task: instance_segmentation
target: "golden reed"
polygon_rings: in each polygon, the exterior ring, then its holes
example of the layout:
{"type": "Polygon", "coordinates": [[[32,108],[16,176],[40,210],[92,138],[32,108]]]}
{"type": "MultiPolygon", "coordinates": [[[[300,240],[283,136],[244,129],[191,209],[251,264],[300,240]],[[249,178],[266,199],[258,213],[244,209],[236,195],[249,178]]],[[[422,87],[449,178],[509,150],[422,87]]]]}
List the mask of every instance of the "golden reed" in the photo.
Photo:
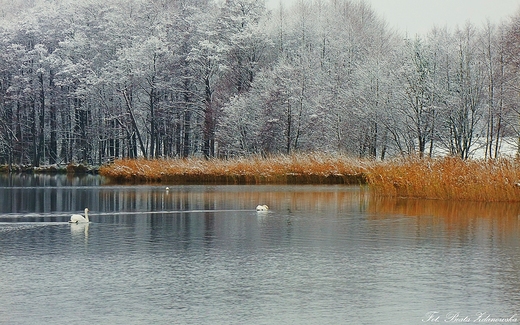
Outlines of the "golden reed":
{"type": "Polygon", "coordinates": [[[317,154],[298,154],[267,157],[254,156],[245,158],[221,159],[188,158],[182,159],[157,159],[153,160],[141,159],[130,159],[118,160],[111,164],[100,168],[100,174],[120,182],[168,182],[185,184],[196,183],[252,184],[366,184],[365,174],[359,160],[354,160],[345,156],[316,153],[317,154]]]}
{"type": "Polygon", "coordinates": [[[157,160],[133,159],[118,160],[100,169],[100,174],[119,182],[167,182],[183,184],[198,183],[242,184],[369,184],[374,193],[383,196],[454,200],[492,201],[520,201],[520,161],[512,159],[480,160],[464,160],[450,157],[433,159],[409,157],[380,162],[350,158],[346,156],[320,153],[272,156],[264,158],[259,156],[231,159],[208,159],[197,158],[157,160]]]}
{"type": "Polygon", "coordinates": [[[372,189],[377,193],[388,196],[454,200],[466,200],[495,202],[502,201],[520,201],[520,168],[519,161],[511,159],[481,160],[462,160],[458,158],[447,157],[436,159],[430,159],[408,158],[373,164],[367,176],[372,189]]]}

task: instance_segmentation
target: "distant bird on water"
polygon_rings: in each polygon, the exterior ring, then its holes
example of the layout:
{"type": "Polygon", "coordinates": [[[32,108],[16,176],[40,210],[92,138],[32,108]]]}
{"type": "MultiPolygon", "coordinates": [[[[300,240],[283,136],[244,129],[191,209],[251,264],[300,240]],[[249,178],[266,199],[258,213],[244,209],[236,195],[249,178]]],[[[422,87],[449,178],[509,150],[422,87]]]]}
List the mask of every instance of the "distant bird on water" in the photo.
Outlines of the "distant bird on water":
{"type": "Polygon", "coordinates": [[[70,223],[89,223],[88,212],[89,211],[86,207],[84,211],[85,215],[86,216],[79,215],[81,214],[75,214],[71,215],[69,222],[70,223]]]}
{"type": "Polygon", "coordinates": [[[266,205],[259,205],[256,207],[256,211],[268,211],[269,209],[270,208],[266,205]]]}

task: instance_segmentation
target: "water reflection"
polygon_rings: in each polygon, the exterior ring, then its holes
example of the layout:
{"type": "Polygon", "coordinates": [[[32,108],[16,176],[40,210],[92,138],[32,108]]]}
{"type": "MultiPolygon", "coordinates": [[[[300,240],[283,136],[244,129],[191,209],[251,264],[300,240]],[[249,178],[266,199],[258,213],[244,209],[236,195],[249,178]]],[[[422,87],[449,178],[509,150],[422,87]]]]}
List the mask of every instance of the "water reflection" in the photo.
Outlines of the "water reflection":
{"type": "Polygon", "coordinates": [[[419,232],[418,236],[424,236],[423,231],[444,233],[449,232],[451,236],[463,239],[473,238],[475,236],[484,236],[493,241],[510,241],[510,244],[519,243],[520,219],[520,203],[474,202],[431,200],[375,197],[370,200],[367,211],[373,219],[395,218],[401,216],[414,218],[416,228],[419,232]]]}
{"type": "Polygon", "coordinates": [[[101,184],[105,181],[101,176],[86,174],[82,175],[70,174],[6,174],[1,173],[0,176],[0,182],[1,186],[10,187],[49,187],[72,186],[97,186],[101,184]]]}
{"type": "MultiPolygon", "coordinates": [[[[436,288],[447,292],[453,287],[460,288],[461,299],[490,290],[499,290],[504,303],[511,306],[511,315],[517,312],[516,306],[520,301],[520,262],[518,250],[520,246],[520,203],[501,203],[446,201],[434,200],[372,197],[367,212],[368,220],[378,224],[385,223],[386,235],[391,238],[411,238],[420,249],[424,248],[424,244],[431,246],[428,252],[438,251],[429,262],[432,271],[439,276],[436,288]]],[[[487,307],[473,307],[476,312],[487,307]]]]}
{"type": "Polygon", "coordinates": [[[88,239],[89,225],[88,223],[82,223],[84,224],[76,223],[72,223],[74,224],[70,224],[71,234],[73,238],[81,238],[88,239]]]}
{"type": "Polygon", "coordinates": [[[462,201],[449,201],[437,200],[415,199],[396,198],[384,197],[371,197],[371,204],[369,212],[379,215],[395,215],[418,216],[435,216],[444,218],[449,222],[457,222],[467,218],[479,217],[486,218],[517,218],[520,214],[520,203],[484,202],[462,201]]]}
{"type": "Polygon", "coordinates": [[[167,192],[164,185],[120,186],[106,185],[100,177],[74,178],[61,175],[55,179],[0,179],[0,220],[0,323],[33,324],[45,319],[47,323],[108,324],[176,323],[183,324],[297,324],[419,324],[428,312],[474,314],[488,311],[495,316],[512,316],[520,304],[520,265],[518,205],[373,198],[365,188],[337,186],[171,186],[167,192]],[[67,224],[70,213],[82,211],[86,207],[90,208],[91,224],[67,224]],[[270,205],[271,211],[259,214],[254,210],[258,203],[270,205]],[[79,269],[87,276],[83,281],[72,277],[79,269]],[[74,302],[88,300],[88,308],[78,308],[74,302]]]}
{"type": "Polygon", "coordinates": [[[98,209],[105,211],[184,211],[189,209],[210,210],[254,210],[258,202],[269,202],[270,207],[279,211],[294,211],[337,210],[352,205],[352,202],[361,203],[365,199],[359,189],[343,188],[340,192],[337,187],[319,187],[259,186],[255,187],[249,186],[186,186],[174,187],[170,186],[169,192],[160,187],[152,187],[142,191],[139,187],[121,188],[116,192],[110,189],[102,188],[99,194],[102,204],[98,209]]]}

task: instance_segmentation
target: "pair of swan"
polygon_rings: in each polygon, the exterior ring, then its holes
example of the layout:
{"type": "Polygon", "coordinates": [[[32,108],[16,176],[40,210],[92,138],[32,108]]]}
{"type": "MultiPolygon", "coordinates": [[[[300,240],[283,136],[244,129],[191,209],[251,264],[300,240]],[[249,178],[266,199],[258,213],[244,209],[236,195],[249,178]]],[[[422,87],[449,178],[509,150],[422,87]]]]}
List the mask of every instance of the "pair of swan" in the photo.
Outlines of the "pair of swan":
{"type": "Polygon", "coordinates": [[[89,223],[88,210],[89,212],[88,208],[85,208],[84,212],[85,214],[85,216],[83,216],[79,214],[75,214],[71,215],[69,222],[70,223],[89,223]]]}
{"type": "MultiPolygon", "coordinates": [[[[88,215],[89,209],[87,208],[84,209],[85,216],[83,216],[79,214],[75,214],[71,215],[69,222],[70,223],[89,223],[89,219],[88,215]]],[[[256,207],[256,211],[268,211],[269,209],[270,208],[266,205],[259,205],[256,207]]]]}

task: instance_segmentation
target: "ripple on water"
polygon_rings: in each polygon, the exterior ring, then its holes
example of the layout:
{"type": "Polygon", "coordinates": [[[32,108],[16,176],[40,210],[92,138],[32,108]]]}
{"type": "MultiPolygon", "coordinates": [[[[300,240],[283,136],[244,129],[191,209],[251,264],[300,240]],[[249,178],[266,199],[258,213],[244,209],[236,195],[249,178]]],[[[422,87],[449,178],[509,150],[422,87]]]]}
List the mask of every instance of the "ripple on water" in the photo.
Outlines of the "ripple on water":
{"type": "MultiPolygon", "coordinates": [[[[159,187],[91,187],[82,189],[76,205],[92,207],[94,223],[86,225],[66,224],[69,211],[80,209],[65,199],[56,213],[36,208],[29,214],[0,210],[0,323],[27,324],[45,323],[104,324],[151,324],[155,323],[202,324],[404,324],[417,324],[428,311],[451,312],[472,315],[479,311],[487,311],[498,316],[512,316],[520,301],[520,260],[517,216],[509,215],[511,208],[504,208],[502,219],[488,217],[483,205],[477,214],[452,216],[449,211],[468,211],[450,207],[443,209],[429,203],[422,205],[417,201],[374,202],[360,192],[342,187],[172,187],[167,196],[159,187]],[[272,210],[260,216],[251,209],[259,202],[267,202],[272,210]]],[[[59,193],[68,198],[70,193],[59,193]]]]}

